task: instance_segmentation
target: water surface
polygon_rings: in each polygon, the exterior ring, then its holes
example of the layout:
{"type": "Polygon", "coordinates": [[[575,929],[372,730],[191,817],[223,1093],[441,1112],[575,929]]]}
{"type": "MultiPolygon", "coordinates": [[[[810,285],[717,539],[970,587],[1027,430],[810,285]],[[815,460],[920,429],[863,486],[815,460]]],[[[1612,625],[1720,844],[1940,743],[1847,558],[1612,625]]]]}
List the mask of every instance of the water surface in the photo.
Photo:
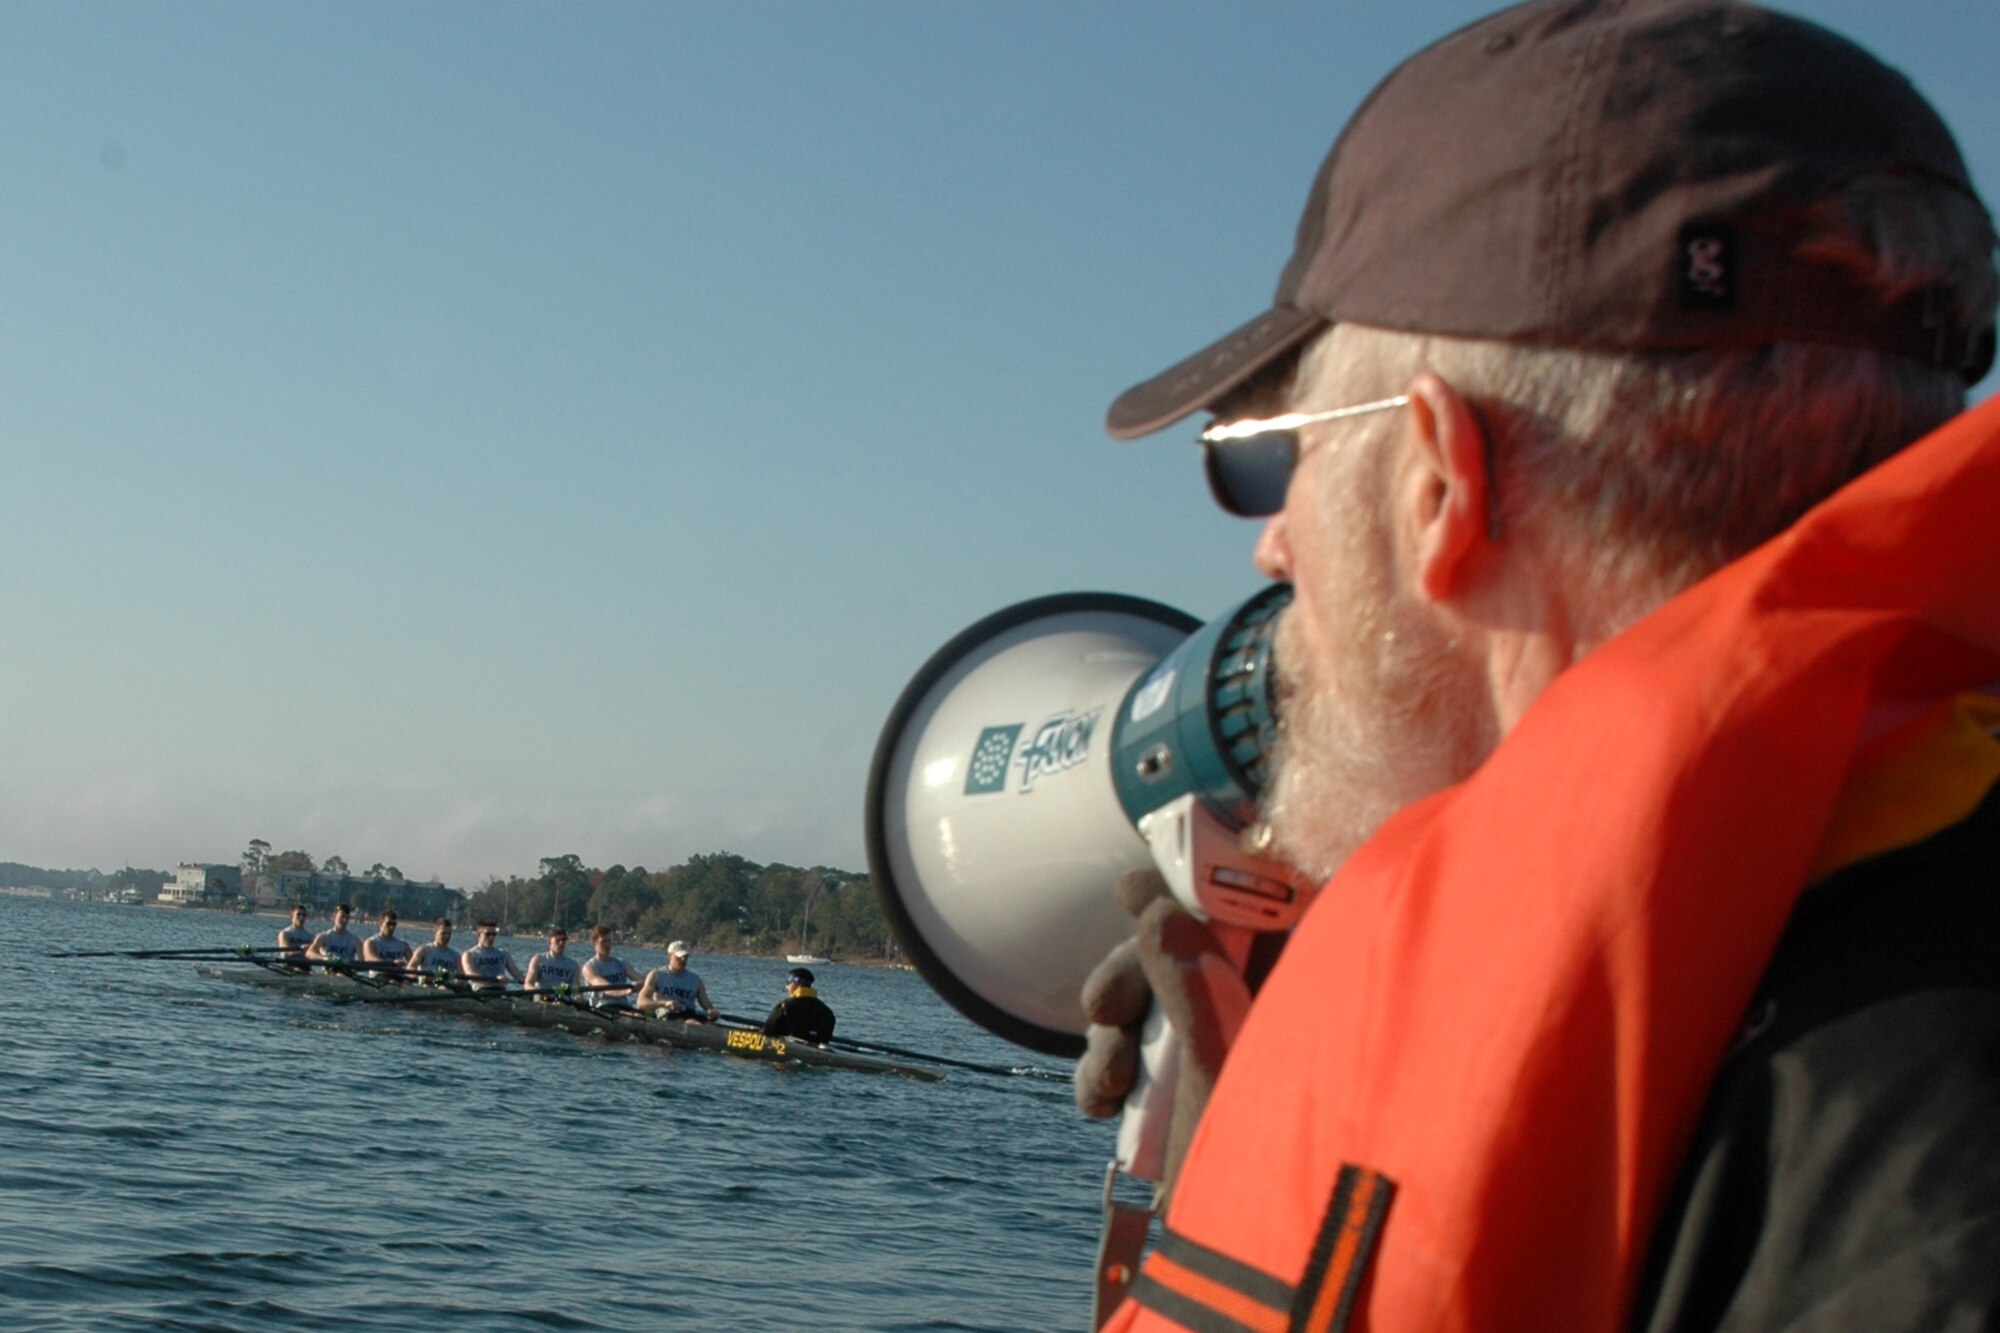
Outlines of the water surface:
{"type": "MultiPolygon", "coordinates": [[[[401,1329],[462,1320],[489,1329],[698,1326],[705,1330],[1035,1330],[1084,1326],[1108,1128],[1078,1118],[1065,1083],[954,1072],[941,1084],[850,1072],[782,1069],[710,1055],[509,1028],[433,1013],[331,1002],[203,978],[186,962],[49,961],[52,949],[268,944],[279,923],[270,918],[0,898],[0,1329],[401,1329]]],[[[815,970],[844,1035],[1000,1066],[1053,1063],[992,1038],[947,1009],[914,974],[834,965],[815,970]]],[[[698,956],[693,962],[724,1012],[760,1015],[782,996],[782,961],[698,956]]],[[[657,952],[630,948],[628,961],[653,967],[657,952]]]]}

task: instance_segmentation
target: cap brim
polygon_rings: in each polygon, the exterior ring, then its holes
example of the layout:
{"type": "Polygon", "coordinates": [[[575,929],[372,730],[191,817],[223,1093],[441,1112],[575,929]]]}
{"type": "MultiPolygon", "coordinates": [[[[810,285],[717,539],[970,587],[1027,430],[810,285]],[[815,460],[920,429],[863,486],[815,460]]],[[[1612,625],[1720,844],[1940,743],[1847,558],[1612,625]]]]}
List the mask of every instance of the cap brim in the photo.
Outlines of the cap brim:
{"type": "Polygon", "coordinates": [[[1276,306],[1160,374],[1123,392],[1111,405],[1106,418],[1106,430],[1114,439],[1127,440],[1150,434],[1220,400],[1330,323],[1322,316],[1288,306],[1276,306]]]}

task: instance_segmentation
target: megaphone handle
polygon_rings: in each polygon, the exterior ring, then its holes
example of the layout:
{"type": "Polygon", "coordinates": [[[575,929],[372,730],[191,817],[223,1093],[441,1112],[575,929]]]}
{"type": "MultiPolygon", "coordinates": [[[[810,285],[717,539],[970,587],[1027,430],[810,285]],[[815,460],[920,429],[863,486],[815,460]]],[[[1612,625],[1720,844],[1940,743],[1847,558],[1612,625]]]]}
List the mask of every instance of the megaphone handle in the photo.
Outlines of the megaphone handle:
{"type": "Polygon", "coordinates": [[[1137,1078],[1123,1105],[1115,1158],[1120,1171],[1133,1178],[1157,1184],[1162,1181],[1181,1057],[1181,1042],[1157,1000],[1150,1007],[1141,1029],[1140,1063],[1137,1078]]]}
{"type": "MultiPolygon", "coordinates": [[[[1140,1066],[1135,1084],[1127,1097],[1121,1117],[1116,1159],[1119,1169],[1131,1177],[1157,1184],[1162,1182],[1184,1046],[1157,999],[1151,1004],[1141,1029],[1140,1066]]],[[[1209,930],[1233,966],[1240,972],[1246,965],[1257,932],[1212,921],[1209,930]]]]}

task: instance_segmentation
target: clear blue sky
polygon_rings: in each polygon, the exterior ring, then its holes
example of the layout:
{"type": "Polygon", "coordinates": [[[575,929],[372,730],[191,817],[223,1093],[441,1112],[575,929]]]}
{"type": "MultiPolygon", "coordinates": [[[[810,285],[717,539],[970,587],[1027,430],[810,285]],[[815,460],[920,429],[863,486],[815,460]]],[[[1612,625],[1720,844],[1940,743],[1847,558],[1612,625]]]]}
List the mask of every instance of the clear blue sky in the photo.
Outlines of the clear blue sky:
{"type": "MultiPolygon", "coordinates": [[[[471,885],[560,853],[658,868],[718,848],[766,861],[863,866],[860,805],[874,735],[909,674],[966,623],[1019,598],[1086,587],[1136,592],[1209,616],[1253,589],[1252,526],[1212,511],[1187,432],[1116,447],[1099,434],[1108,398],[1265,306],[1313,172],[1352,105],[1399,58],[1489,6],[1428,0],[1298,4],[60,3],[0,3],[0,858],[67,868],[236,858],[249,838],[471,885]]],[[[1951,121],[1989,200],[2000,191],[2000,7],[1987,0],[1819,0],[1796,8],[1863,41],[1914,76],[1951,121]]]]}

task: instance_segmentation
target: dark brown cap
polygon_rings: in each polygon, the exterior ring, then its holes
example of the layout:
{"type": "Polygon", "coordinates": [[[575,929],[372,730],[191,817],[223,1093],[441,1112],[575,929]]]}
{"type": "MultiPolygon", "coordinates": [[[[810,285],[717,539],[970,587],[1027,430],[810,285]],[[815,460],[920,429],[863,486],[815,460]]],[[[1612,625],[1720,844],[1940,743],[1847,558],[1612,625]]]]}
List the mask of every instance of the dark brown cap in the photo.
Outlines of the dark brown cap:
{"type": "Polygon", "coordinates": [[[1271,310],[1114,401],[1106,425],[1115,438],[1142,436],[1216,402],[1332,323],[1343,320],[1406,331],[1599,349],[1747,348],[1794,341],[1875,348],[1978,379],[1993,361],[1993,320],[1940,288],[1889,298],[1801,245],[1810,218],[1853,181],[1875,177],[1912,192],[1944,190],[1978,201],[1951,133],[1907,79],[1849,41],[1808,22],[1745,4],[1697,0],[1534,0],[1468,26],[1407,60],[1361,106],[1321,167],[1271,310]]]}

